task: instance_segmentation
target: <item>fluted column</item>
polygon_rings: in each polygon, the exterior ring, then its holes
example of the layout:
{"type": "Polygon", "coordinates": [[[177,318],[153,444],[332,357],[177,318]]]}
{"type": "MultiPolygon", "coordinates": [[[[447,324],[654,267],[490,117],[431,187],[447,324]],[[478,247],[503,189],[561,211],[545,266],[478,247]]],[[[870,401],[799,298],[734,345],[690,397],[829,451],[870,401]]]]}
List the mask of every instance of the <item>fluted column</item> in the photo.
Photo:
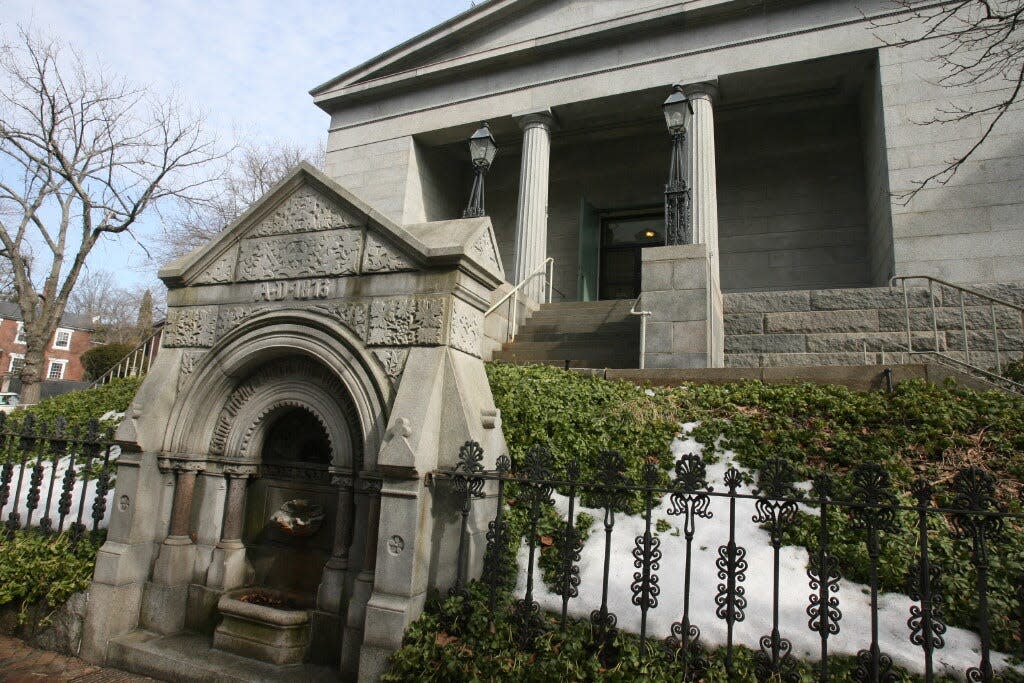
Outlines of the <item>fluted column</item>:
{"type": "MultiPolygon", "coordinates": [[[[524,130],[516,227],[515,284],[519,284],[541,266],[546,258],[550,148],[550,137],[554,119],[549,109],[522,115],[518,121],[524,130]]],[[[525,294],[539,303],[542,299],[544,288],[544,276],[534,276],[524,288],[525,294]]]]}
{"type": "Polygon", "coordinates": [[[691,191],[691,223],[694,244],[705,244],[707,248],[708,268],[708,364],[712,367],[724,366],[724,326],[720,280],[715,144],[713,106],[719,97],[715,83],[705,82],[685,86],[683,90],[692,103],[693,113],[687,138],[687,152],[689,183],[691,191]]]}

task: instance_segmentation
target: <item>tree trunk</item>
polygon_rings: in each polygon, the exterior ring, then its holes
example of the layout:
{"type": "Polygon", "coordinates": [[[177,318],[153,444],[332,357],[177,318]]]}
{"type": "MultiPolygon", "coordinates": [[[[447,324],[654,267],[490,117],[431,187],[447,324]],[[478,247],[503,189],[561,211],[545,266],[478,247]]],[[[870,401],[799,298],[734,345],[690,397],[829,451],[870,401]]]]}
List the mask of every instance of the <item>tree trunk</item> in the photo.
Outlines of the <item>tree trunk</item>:
{"type": "Polygon", "coordinates": [[[21,381],[20,404],[32,404],[40,402],[41,382],[45,377],[45,345],[40,343],[26,345],[25,364],[22,370],[21,381]]]}

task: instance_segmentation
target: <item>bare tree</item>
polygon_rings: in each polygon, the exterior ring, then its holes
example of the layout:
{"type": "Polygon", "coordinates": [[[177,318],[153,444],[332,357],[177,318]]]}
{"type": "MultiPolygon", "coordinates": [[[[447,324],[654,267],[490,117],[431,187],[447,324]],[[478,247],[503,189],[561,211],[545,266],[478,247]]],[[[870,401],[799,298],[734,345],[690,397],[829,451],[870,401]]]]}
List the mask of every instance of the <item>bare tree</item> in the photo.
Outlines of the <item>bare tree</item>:
{"type": "Polygon", "coordinates": [[[875,22],[878,28],[895,29],[898,38],[882,38],[882,42],[891,47],[905,47],[925,43],[930,45],[941,75],[937,82],[952,89],[970,86],[991,91],[976,104],[965,106],[952,104],[938,111],[937,115],[922,124],[939,124],[977,119],[982,121],[982,134],[960,155],[947,161],[942,168],[916,183],[912,189],[898,195],[903,203],[908,203],[921,190],[930,185],[948,183],[999,125],[1014,104],[1020,102],[1024,87],[1024,0],[956,0],[944,3],[923,3],[919,0],[893,0],[903,11],[888,19],[875,22]]]}
{"type": "MultiPolygon", "coordinates": [[[[66,308],[66,313],[91,321],[95,331],[94,337],[95,341],[106,343],[136,344],[143,340],[137,323],[139,310],[145,296],[150,290],[133,290],[119,285],[115,277],[111,272],[103,270],[89,270],[83,272],[69,297],[66,308]]],[[[152,317],[152,295],[150,294],[149,302],[151,319],[152,317]]]]}
{"type": "Polygon", "coordinates": [[[164,216],[163,236],[157,248],[157,259],[166,262],[179,257],[206,243],[214,237],[303,160],[321,168],[325,157],[325,150],[322,144],[315,147],[310,147],[279,141],[267,144],[248,142],[237,146],[227,158],[223,174],[209,197],[199,201],[191,200],[176,203],[173,212],[164,216]]]}
{"type": "Polygon", "coordinates": [[[27,403],[37,401],[47,342],[52,338],[92,248],[105,236],[125,234],[154,206],[169,198],[192,198],[208,180],[207,174],[218,157],[213,139],[205,135],[201,119],[185,110],[175,97],[160,97],[92,66],[77,52],[60,46],[57,41],[22,31],[13,43],[0,47],[0,208],[0,254],[10,261],[27,342],[23,375],[23,398],[27,403]]]}

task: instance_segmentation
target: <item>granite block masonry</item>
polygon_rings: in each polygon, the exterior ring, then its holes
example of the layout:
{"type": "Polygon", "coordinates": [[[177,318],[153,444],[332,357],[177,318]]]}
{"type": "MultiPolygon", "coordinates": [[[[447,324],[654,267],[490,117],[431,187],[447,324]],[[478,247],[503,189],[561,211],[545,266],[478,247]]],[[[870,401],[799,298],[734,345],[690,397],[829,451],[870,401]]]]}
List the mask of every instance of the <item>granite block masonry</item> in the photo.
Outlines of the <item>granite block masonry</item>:
{"type": "Polygon", "coordinates": [[[645,368],[681,368],[722,367],[724,356],[724,331],[722,297],[714,262],[705,243],[645,248],[642,253],[642,309],[649,312],[644,352],[645,368]]]}
{"type": "MultiPolygon", "coordinates": [[[[159,636],[192,631],[219,647],[212,634],[220,598],[229,593],[241,603],[279,595],[265,610],[305,610],[309,638],[246,640],[252,656],[265,662],[310,662],[335,669],[345,680],[377,680],[409,623],[420,614],[428,589],[446,590],[454,582],[458,527],[451,497],[435,496],[425,481],[428,472],[454,464],[459,447],[470,438],[483,445],[489,467],[506,448],[482,363],[483,313],[504,278],[490,220],[481,218],[398,226],[308,165],[301,165],[208,245],[160,271],[168,289],[168,319],[161,352],[116,434],[123,448],[108,539],[99,552],[83,634],[82,656],[100,664],[146,640],[148,648],[159,647],[159,636]],[[282,525],[280,510],[306,510],[314,523],[282,525]]],[[[235,610],[232,646],[219,645],[236,653],[246,611],[235,610]]],[[[468,555],[480,563],[479,548],[468,555]]]]}

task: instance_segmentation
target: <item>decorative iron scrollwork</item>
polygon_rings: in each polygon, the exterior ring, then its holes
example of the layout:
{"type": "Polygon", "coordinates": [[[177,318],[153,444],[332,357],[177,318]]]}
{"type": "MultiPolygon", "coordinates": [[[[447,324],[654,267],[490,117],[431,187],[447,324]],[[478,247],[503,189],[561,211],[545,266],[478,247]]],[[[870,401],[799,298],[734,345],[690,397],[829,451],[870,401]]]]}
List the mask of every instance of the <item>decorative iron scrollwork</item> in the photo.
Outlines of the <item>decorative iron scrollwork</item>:
{"type": "Polygon", "coordinates": [[[745,595],[745,587],[741,585],[745,580],[748,567],[745,548],[735,542],[736,502],[737,491],[742,482],[742,476],[738,470],[731,467],[725,473],[724,482],[728,490],[729,502],[729,538],[727,544],[719,546],[716,564],[718,571],[717,575],[720,581],[715,598],[716,616],[726,622],[727,631],[726,650],[726,668],[731,674],[733,662],[733,632],[736,623],[744,621],[747,602],[745,595]]]}

